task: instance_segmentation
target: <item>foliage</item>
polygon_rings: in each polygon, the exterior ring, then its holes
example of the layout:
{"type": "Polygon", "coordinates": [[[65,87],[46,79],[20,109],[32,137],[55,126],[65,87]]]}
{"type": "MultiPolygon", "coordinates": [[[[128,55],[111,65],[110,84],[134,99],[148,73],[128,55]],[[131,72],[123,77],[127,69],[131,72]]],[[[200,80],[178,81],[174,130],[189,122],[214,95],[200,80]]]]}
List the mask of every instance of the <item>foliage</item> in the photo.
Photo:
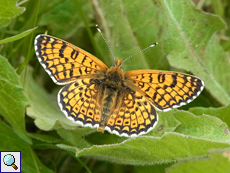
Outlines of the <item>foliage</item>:
{"type": "Polygon", "coordinates": [[[22,151],[22,172],[146,172],[199,172],[230,172],[230,136],[228,128],[230,124],[230,58],[229,54],[230,46],[229,31],[230,3],[226,0],[218,1],[164,0],[128,1],[123,0],[111,1],[95,0],[91,1],[77,0],[32,1],[0,0],[0,58],[0,134],[1,138],[0,151],[22,151]],[[205,84],[205,89],[197,99],[191,103],[178,109],[167,112],[159,112],[159,124],[149,133],[136,138],[129,138],[121,137],[107,133],[101,134],[90,128],[82,128],[65,117],[58,107],[56,96],[61,87],[55,85],[40,65],[34,53],[33,40],[37,34],[46,33],[68,41],[95,55],[109,66],[114,62],[113,58],[103,39],[96,30],[95,24],[99,24],[116,57],[123,59],[157,41],[159,45],[140,53],[127,61],[123,66],[126,71],[140,69],[154,69],[180,71],[193,74],[204,80],[205,84]]]}

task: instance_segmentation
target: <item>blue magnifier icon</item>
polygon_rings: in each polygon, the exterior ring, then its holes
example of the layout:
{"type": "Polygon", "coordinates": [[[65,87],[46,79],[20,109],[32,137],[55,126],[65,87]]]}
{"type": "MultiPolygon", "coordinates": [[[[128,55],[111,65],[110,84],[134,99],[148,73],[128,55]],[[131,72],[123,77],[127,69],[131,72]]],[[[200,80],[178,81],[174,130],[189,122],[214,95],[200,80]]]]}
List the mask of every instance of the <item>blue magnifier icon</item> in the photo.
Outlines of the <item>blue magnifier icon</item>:
{"type": "Polygon", "coordinates": [[[8,166],[12,166],[16,171],[18,168],[14,163],[15,163],[15,159],[13,155],[9,154],[8,154],[4,156],[3,160],[4,164],[8,166]]]}

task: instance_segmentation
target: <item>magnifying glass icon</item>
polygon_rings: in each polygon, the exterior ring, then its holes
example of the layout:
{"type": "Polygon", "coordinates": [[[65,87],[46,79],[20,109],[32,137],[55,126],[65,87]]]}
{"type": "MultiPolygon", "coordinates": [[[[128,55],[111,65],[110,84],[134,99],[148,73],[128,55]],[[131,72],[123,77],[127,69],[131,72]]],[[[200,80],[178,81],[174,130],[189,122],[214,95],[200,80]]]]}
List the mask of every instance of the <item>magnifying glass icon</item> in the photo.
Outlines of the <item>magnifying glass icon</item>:
{"type": "Polygon", "coordinates": [[[4,156],[3,160],[4,164],[8,166],[12,166],[16,171],[18,168],[14,163],[15,163],[15,159],[13,155],[9,154],[8,154],[4,156]]]}

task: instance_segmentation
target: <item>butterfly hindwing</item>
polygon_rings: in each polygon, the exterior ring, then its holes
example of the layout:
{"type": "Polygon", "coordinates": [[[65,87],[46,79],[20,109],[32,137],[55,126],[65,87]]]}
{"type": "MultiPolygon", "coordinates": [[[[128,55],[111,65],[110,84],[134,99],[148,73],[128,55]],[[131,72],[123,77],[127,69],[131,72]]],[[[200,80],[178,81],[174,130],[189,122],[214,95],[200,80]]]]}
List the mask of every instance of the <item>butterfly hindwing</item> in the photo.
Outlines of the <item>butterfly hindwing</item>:
{"type": "Polygon", "coordinates": [[[105,129],[111,132],[120,136],[126,136],[128,137],[133,136],[137,136],[148,132],[156,126],[158,119],[158,117],[155,109],[144,96],[142,96],[139,92],[135,91],[129,89],[128,92],[123,92],[120,94],[120,98],[116,98],[121,101],[120,103],[113,112],[109,119],[105,129]]]}
{"type": "Polygon", "coordinates": [[[51,77],[55,83],[62,85],[76,80],[80,78],[90,77],[92,75],[98,74],[99,71],[106,70],[107,66],[102,62],[98,59],[89,53],[67,42],[57,38],[51,36],[45,35],[38,35],[35,39],[35,51],[39,61],[46,71],[51,77]]]}
{"type": "Polygon", "coordinates": [[[127,83],[136,87],[140,90],[145,97],[160,110],[167,111],[173,108],[177,108],[190,102],[196,98],[200,94],[204,87],[204,84],[202,80],[194,76],[180,73],[163,71],[143,70],[136,71],[131,71],[124,73],[128,81],[127,83]]]}
{"type": "Polygon", "coordinates": [[[101,91],[100,86],[93,79],[85,78],[86,79],[81,79],[75,82],[68,84],[61,89],[58,94],[58,102],[61,110],[66,116],[68,118],[84,126],[95,127],[99,127],[99,123],[101,120],[101,114],[100,107],[98,103],[98,98],[101,91]]]}

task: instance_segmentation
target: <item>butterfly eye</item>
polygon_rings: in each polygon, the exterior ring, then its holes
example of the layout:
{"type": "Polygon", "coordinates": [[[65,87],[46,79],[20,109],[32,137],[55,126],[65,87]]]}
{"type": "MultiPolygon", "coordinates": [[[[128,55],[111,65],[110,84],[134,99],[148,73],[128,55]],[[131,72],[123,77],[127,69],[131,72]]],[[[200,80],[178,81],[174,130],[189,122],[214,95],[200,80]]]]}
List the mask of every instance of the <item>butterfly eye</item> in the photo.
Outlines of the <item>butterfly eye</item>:
{"type": "Polygon", "coordinates": [[[110,67],[114,67],[116,65],[114,64],[110,67]]]}
{"type": "Polygon", "coordinates": [[[121,70],[123,71],[124,70],[122,66],[120,66],[121,70]]]}

